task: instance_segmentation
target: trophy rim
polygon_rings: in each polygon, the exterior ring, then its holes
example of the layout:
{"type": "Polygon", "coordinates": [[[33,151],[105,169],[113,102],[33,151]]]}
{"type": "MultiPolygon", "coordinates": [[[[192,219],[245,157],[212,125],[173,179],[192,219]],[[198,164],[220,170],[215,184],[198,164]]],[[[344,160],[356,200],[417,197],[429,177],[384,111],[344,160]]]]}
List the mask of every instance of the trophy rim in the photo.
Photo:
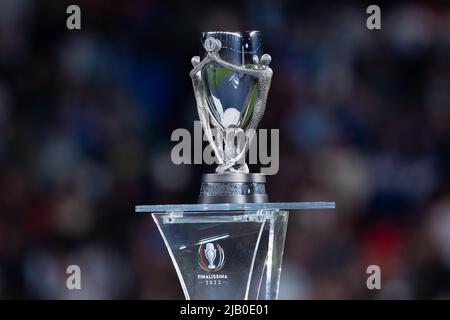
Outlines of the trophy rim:
{"type": "MultiPolygon", "coordinates": [[[[222,31],[202,31],[200,35],[200,41],[203,47],[205,40],[211,37],[222,41],[227,40],[227,36],[229,39],[234,38],[239,39],[238,41],[246,40],[252,41],[256,41],[259,43],[258,46],[253,54],[256,54],[256,51],[261,51],[258,55],[262,55],[262,33],[260,30],[233,31],[232,31],[222,31]]],[[[224,45],[222,42],[222,46],[224,45]]]]}
{"type": "Polygon", "coordinates": [[[255,33],[262,33],[262,31],[260,30],[248,30],[240,31],[222,30],[210,30],[206,31],[201,31],[201,33],[202,35],[208,33],[220,33],[241,34],[249,34],[254,32],[255,33]]]}

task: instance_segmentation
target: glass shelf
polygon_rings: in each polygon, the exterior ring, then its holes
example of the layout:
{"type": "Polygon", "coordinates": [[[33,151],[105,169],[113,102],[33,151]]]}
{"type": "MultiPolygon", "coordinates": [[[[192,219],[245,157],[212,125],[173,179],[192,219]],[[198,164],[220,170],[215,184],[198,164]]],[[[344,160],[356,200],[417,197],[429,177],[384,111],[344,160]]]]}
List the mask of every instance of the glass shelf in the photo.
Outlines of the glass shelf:
{"type": "Polygon", "coordinates": [[[229,203],[207,204],[180,204],[158,205],[139,205],[135,206],[135,213],[147,213],[170,212],[195,212],[218,211],[264,210],[292,210],[315,209],[335,209],[335,202],[268,202],[266,203],[229,203]]]}

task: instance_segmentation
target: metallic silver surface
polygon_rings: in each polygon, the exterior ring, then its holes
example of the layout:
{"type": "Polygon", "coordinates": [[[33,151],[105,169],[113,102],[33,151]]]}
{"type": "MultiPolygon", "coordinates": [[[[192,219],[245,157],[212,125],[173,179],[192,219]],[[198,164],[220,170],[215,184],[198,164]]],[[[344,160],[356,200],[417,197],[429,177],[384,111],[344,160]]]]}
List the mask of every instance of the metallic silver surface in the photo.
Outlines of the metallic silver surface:
{"type": "Polygon", "coordinates": [[[266,181],[265,176],[258,174],[203,174],[198,203],[203,203],[261,203],[269,201],[266,193],[265,186],[266,181]]]}
{"type": "Polygon", "coordinates": [[[250,129],[256,129],[264,113],[268,93],[273,72],[269,65],[271,58],[268,54],[261,55],[262,50],[260,33],[256,31],[249,32],[207,32],[202,34],[202,42],[206,51],[206,55],[202,61],[197,55],[190,60],[194,67],[190,73],[192,79],[199,117],[206,136],[220,164],[216,170],[217,173],[235,172],[248,173],[248,166],[244,163],[245,155],[255,131],[250,129]],[[207,79],[209,74],[217,78],[230,74],[236,79],[236,85],[240,85],[240,81],[245,84],[248,92],[243,93],[242,103],[237,103],[231,107],[222,104],[217,97],[217,80],[207,79]],[[228,135],[237,134],[241,132],[245,133],[245,141],[243,145],[237,146],[234,139],[228,139],[228,135]],[[232,109],[231,115],[236,114],[238,120],[228,120],[234,117],[225,117],[226,109],[232,109]],[[217,139],[213,138],[212,128],[218,129],[217,139]],[[253,98],[253,92],[257,93],[253,98]],[[221,145],[225,142],[225,148],[221,145]]]}

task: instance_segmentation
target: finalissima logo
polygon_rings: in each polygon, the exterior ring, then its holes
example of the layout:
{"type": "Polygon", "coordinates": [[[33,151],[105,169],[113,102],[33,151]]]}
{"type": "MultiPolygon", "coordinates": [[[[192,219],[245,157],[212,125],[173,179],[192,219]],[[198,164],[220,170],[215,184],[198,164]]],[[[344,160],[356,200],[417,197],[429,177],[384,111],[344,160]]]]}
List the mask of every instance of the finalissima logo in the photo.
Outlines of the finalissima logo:
{"type": "Polygon", "coordinates": [[[200,268],[206,271],[219,271],[223,266],[225,261],[225,257],[223,248],[217,243],[216,244],[212,243],[207,243],[205,244],[201,244],[199,247],[197,256],[198,264],[200,268]]]}

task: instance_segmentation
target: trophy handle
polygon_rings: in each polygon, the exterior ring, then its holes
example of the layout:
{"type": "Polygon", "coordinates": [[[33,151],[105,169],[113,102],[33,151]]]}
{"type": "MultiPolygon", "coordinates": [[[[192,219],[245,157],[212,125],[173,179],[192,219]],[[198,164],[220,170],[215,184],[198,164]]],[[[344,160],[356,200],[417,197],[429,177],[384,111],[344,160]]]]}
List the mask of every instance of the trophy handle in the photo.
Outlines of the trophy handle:
{"type": "MultiPolygon", "coordinates": [[[[220,127],[220,124],[209,114],[209,110],[206,98],[201,92],[205,92],[205,88],[201,76],[201,72],[196,73],[191,75],[194,90],[199,118],[206,136],[212,148],[219,163],[222,164],[224,163],[224,156],[223,149],[218,147],[214,141],[213,135],[211,129],[210,122],[211,118],[215,127],[220,127]]],[[[217,130],[217,138],[221,140],[221,130],[217,130]]],[[[192,59],[194,62],[194,59],[199,57],[195,57],[192,59]]]]}

